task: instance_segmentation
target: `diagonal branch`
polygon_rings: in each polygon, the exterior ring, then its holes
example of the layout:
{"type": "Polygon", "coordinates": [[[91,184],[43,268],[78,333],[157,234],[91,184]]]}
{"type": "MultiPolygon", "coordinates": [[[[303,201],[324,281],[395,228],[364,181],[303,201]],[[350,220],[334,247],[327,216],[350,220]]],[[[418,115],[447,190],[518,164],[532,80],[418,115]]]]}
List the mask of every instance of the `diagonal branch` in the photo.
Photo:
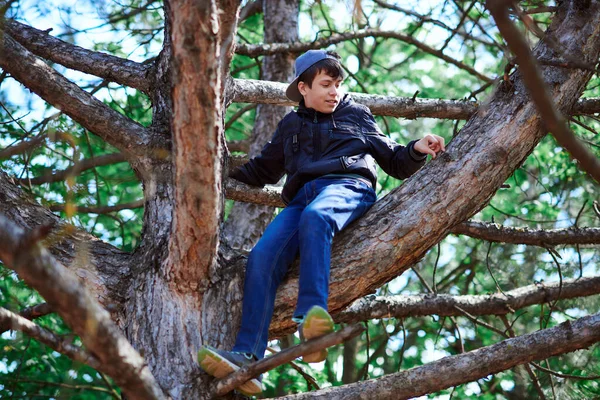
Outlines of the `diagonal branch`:
{"type": "Polygon", "coordinates": [[[2,36],[2,52],[0,52],[0,67],[8,72],[16,79],[47,102],[60,109],[88,130],[92,131],[117,148],[131,161],[135,161],[137,157],[150,155],[153,149],[168,148],[161,136],[155,135],[148,129],[112,109],[68,80],[22,46],[5,32],[2,36]]]}
{"type": "Polygon", "coordinates": [[[263,359],[242,368],[222,379],[215,382],[212,386],[216,396],[221,396],[229,392],[248,380],[265,372],[287,363],[301,356],[313,353],[329,347],[334,346],[347,341],[363,332],[366,329],[360,324],[344,327],[342,330],[319,337],[289,348],[269,357],[263,359]]]}
{"type": "MultiPolygon", "coordinates": [[[[332,249],[329,308],[334,315],[354,300],[372,292],[400,274],[423,257],[430,248],[444,238],[454,226],[466,220],[479,211],[530,153],[545,134],[540,116],[527,93],[520,75],[516,74],[511,77],[510,86],[498,88],[485,109],[474,115],[448,145],[445,153],[428,163],[400,186],[381,199],[361,218],[336,236],[332,249]]],[[[562,46],[584,48],[583,62],[598,59],[600,53],[600,35],[596,34],[600,26],[600,3],[592,1],[586,13],[572,12],[573,3],[563,1],[546,34],[570,40],[562,46]]],[[[561,110],[571,110],[593,73],[587,71],[544,66],[545,73],[552,75],[554,84],[552,94],[561,110]]],[[[273,336],[282,334],[293,325],[287,320],[292,313],[298,288],[297,271],[293,269],[278,291],[271,330],[273,336]]],[[[536,47],[536,55],[549,51],[544,38],[536,47]]]]}
{"type": "Polygon", "coordinates": [[[57,261],[40,243],[44,231],[38,230],[28,235],[20,228],[4,216],[0,214],[0,259],[8,267],[15,270],[28,285],[37,290],[82,340],[87,349],[101,362],[100,370],[111,376],[131,399],[163,399],[164,397],[143,359],[131,346],[111,319],[109,314],[90,294],[80,282],[79,278],[57,261]]]}
{"type": "Polygon", "coordinates": [[[447,316],[463,316],[465,311],[471,316],[492,315],[504,315],[535,304],[541,304],[558,300],[590,296],[600,294],[600,276],[572,280],[567,280],[562,283],[542,283],[526,286],[502,293],[496,293],[489,295],[465,295],[461,296],[441,295],[408,295],[386,296],[368,296],[358,300],[336,317],[336,322],[352,322],[363,321],[378,318],[400,318],[432,315],[447,316]]]}
{"type": "Polygon", "coordinates": [[[146,94],[150,93],[150,81],[148,76],[153,66],[139,63],[95,51],[91,51],[61,40],[49,35],[49,31],[43,31],[10,19],[5,21],[4,26],[5,31],[23,46],[36,55],[50,61],[55,62],[69,68],[93,75],[101,78],[140,90],[146,94]]]}
{"type": "Polygon", "coordinates": [[[74,360],[90,366],[95,369],[101,369],[101,363],[97,358],[74,345],[69,341],[59,337],[53,333],[39,326],[27,319],[11,312],[4,308],[0,307],[0,326],[7,326],[8,329],[20,331],[48,346],[54,350],[65,355],[74,360]]]}
{"type": "Polygon", "coordinates": [[[14,155],[23,153],[37,146],[43,142],[47,137],[47,133],[37,135],[29,140],[24,140],[13,146],[8,147],[0,151],[0,160],[7,159],[14,155]]]}
{"type": "Polygon", "coordinates": [[[552,328],[505,340],[493,345],[458,355],[452,356],[418,367],[372,380],[296,395],[286,396],[277,399],[283,400],[322,399],[341,399],[348,400],[368,398],[372,400],[387,399],[405,399],[439,391],[443,389],[479,379],[511,368],[515,366],[586,348],[600,341],[600,313],[570,322],[566,322],[552,328]]]}
{"type": "Polygon", "coordinates": [[[312,49],[316,49],[325,48],[331,45],[346,41],[368,37],[375,37],[390,38],[399,40],[416,47],[423,52],[430,54],[469,73],[485,82],[492,82],[493,79],[479,72],[470,66],[445,54],[440,50],[435,49],[409,35],[404,34],[394,31],[386,31],[368,28],[355,31],[340,33],[335,33],[328,37],[310,42],[276,43],[255,45],[237,44],[236,49],[237,54],[253,57],[264,55],[270,55],[283,52],[296,53],[300,53],[312,49]]]}
{"type": "MultiPolygon", "coordinates": [[[[558,143],[574,157],[580,164],[582,169],[592,176],[600,184],[600,161],[582,144],[574,136],[567,126],[562,116],[555,106],[547,87],[527,43],[516,27],[511,21],[508,12],[508,3],[504,0],[488,0],[487,5],[497,24],[498,28],[516,57],[517,62],[524,81],[539,112],[547,128],[555,137],[558,143]]],[[[591,35],[600,35],[600,27],[595,31],[591,35]]],[[[577,12],[587,12],[585,8],[577,12]]],[[[593,63],[597,62],[596,58],[593,63]]]]}

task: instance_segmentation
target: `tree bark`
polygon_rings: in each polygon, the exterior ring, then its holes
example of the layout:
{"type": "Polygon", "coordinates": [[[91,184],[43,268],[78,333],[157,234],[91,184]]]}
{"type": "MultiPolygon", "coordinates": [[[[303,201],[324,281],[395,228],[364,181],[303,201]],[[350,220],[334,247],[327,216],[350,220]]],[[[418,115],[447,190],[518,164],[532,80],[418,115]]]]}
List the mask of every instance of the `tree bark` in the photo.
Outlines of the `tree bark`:
{"type": "MultiPolygon", "coordinates": [[[[272,219],[275,209],[271,206],[267,206],[244,203],[235,203],[223,228],[223,238],[233,248],[248,251],[252,249],[272,219]]],[[[264,36],[264,43],[285,42],[292,42],[298,40],[298,15],[299,5],[297,0],[283,0],[271,1],[263,0],[263,10],[265,31],[264,36]]],[[[262,104],[257,107],[256,117],[251,139],[249,157],[257,156],[266,142],[270,139],[280,121],[292,108],[266,104],[262,104]]],[[[294,62],[290,54],[281,53],[264,57],[263,61],[261,79],[270,81],[289,82],[293,80],[294,68],[294,62]]]]}

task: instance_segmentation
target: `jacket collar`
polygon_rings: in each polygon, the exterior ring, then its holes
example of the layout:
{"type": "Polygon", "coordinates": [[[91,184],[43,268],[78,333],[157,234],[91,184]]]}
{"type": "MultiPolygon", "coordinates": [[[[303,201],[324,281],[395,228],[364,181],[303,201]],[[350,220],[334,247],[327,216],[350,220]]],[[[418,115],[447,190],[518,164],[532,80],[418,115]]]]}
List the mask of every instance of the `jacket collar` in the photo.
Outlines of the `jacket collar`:
{"type": "Polygon", "coordinates": [[[312,108],[307,108],[303,99],[299,104],[297,111],[298,114],[304,117],[306,117],[312,120],[316,117],[317,119],[322,118],[331,118],[341,110],[349,105],[352,101],[350,96],[347,92],[342,98],[333,113],[329,114],[325,114],[317,111],[312,108]]]}

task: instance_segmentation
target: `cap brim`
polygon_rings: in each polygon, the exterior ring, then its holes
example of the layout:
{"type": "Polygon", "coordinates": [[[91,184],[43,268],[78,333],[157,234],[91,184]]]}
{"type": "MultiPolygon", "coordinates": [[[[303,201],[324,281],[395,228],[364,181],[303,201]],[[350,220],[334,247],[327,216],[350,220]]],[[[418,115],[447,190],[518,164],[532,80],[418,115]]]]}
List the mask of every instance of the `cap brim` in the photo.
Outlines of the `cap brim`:
{"type": "Polygon", "coordinates": [[[300,101],[304,98],[301,94],[298,89],[298,81],[299,77],[293,81],[289,84],[286,90],[286,96],[291,100],[300,103],[300,101]]]}

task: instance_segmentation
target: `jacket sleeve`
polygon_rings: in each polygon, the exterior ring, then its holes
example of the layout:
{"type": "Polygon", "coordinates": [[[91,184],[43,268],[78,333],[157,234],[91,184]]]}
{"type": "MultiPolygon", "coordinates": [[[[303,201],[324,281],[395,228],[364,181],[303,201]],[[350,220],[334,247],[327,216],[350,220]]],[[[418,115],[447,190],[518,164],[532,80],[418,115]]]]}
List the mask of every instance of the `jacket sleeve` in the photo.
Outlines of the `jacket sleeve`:
{"type": "Polygon", "coordinates": [[[419,152],[414,149],[414,145],[416,140],[409,142],[407,146],[400,145],[382,133],[369,109],[365,107],[362,121],[363,127],[363,131],[371,149],[371,154],[383,170],[389,175],[398,179],[407,179],[425,164],[427,155],[419,152]]]}
{"type": "Polygon", "coordinates": [[[257,186],[261,187],[268,183],[273,184],[278,182],[284,174],[285,169],[284,158],[284,153],[282,133],[280,132],[281,122],[280,122],[271,140],[263,148],[260,155],[252,159],[248,162],[240,166],[230,173],[230,177],[252,186],[257,186]]]}

